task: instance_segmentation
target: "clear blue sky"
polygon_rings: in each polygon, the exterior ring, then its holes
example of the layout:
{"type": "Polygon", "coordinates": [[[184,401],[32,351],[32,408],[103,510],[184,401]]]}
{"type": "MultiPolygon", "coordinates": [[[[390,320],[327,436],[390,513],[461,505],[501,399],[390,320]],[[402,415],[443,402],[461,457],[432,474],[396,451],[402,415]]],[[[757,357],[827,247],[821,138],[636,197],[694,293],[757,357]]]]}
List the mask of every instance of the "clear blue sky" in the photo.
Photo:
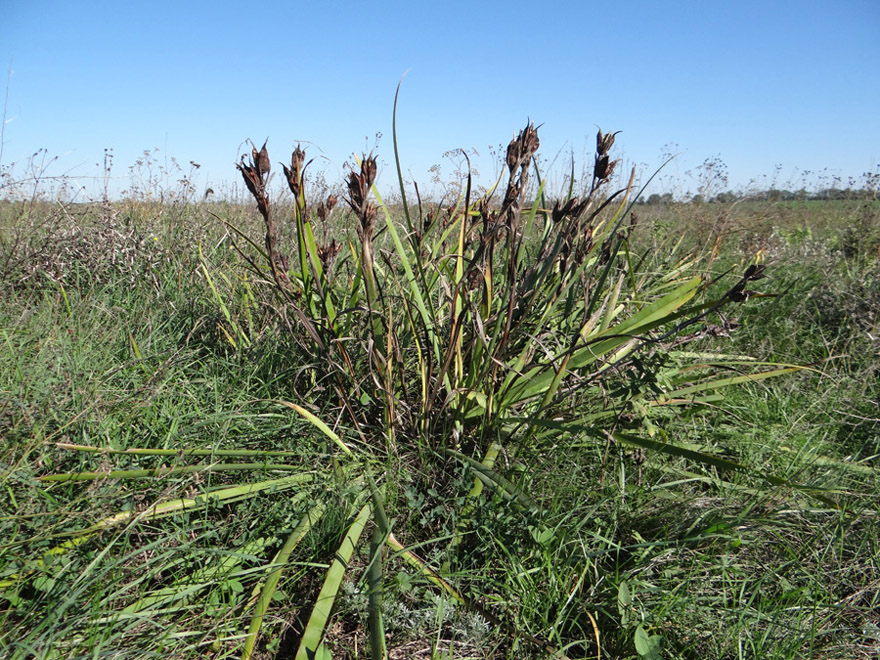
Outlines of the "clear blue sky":
{"type": "Polygon", "coordinates": [[[127,186],[128,169],[145,149],[160,148],[158,158],[201,163],[199,187],[237,179],[233,166],[246,138],[261,142],[268,135],[272,161],[281,161],[298,141],[313,143],[308,155],[324,154],[328,178],[335,180],[352,153],[371,149],[379,131],[380,185],[394,184],[391,115],[395,87],[405,71],[398,125],[403,164],[415,179],[429,186],[431,165],[441,164],[444,177],[453,171],[443,152],[461,147],[478,150],[477,166],[487,175],[495,171],[487,147],[507,142],[529,119],[541,124],[542,155],[563,170],[571,149],[581,164],[590,157],[596,128],[621,131],[618,153],[645,173],[660,165],[664,150],[682,154],[663,173],[661,185],[683,192],[698,186],[686,173],[715,156],[727,164],[731,188],[746,186],[751,179],[769,181],[780,164],[779,184],[799,183],[802,170],[858,178],[880,166],[880,0],[650,2],[646,1],[432,2],[165,2],[75,2],[0,0],[0,76],[10,70],[2,165],[20,167],[39,147],[58,157],[51,174],[72,173],[88,186],[106,147],[114,149],[118,190],[127,186]]]}

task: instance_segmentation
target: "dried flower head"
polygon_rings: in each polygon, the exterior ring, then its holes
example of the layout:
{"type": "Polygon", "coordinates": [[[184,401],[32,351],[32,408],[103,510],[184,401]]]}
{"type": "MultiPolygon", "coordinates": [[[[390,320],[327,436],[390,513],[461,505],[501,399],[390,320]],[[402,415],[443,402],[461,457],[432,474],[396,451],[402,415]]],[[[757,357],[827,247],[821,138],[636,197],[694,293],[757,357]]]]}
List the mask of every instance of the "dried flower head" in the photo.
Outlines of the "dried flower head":
{"type": "Polygon", "coordinates": [[[269,174],[271,167],[267,147],[268,137],[267,137],[261,149],[257,155],[255,147],[254,149],[254,161],[257,165],[260,173],[264,178],[269,174]]]}
{"type": "Polygon", "coordinates": [[[282,164],[283,169],[289,188],[297,200],[301,199],[302,192],[304,188],[304,172],[307,165],[305,162],[305,152],[299,144],[296,149],[292,152],[290,167],[286,165],[282,164]]]}
{"type": "Polygon", "coordinates": [[[521,154],[520,144],[517,138],[512,139],[507,148],[506,163],[511,173],[513,173],[519,166],[521,154]]]}
{"type": "Polygon", "coordinates": [[[579,205],[579,197],[573,197],[564,204],[561,204],[559,200],[556,201],[551,212],[551,218],[554,223],[560,222],[571,215],[573,210],[579,205]]]}
{"type": "Polygon", "coordinates": [[[608,181],[611,177],[620,160],[611,160],[609,154],[615,140],[616,135],[621,131],[605,134],[599,128],[596,140],[597,144],[595,160],[594,173],[595,185],[599,185],[608,181]]]}
{"type": "Polygon", "coordinates": [[[599,155],[597,153],[594,170],[594,175],[597,181],[601,183],[608,181],[611,177],[620,160],[611,161],[607,154],[599,155]]]}
{"type": "Polygon", "coordinates": [[[610,152],[610,150],[614,143],[616,135],[620,133],[620,131],[612,133],[604,134],[600,128],[597,134],[597,146],[596,150],[598,154],[606,154],[610,152]]]}
{"type": "Polygon", "coordinates": [[[510,143],[507,148],[506,163],[512,175],[518,168],[528,168],[531,159],[537,150],[540,144],[536,127],[530,123],[510,143]]]}
{"type": "Polygon", "coordinates": [[[358,229],[361,239],[366,242],[372,240],[374,229],[376,219],[378,215],[378,210],[376,206],[373,202],[367,202],[359,215],[360,223],[358,229]]]}
{"type": "Polygon", "coordinates": [[[754,291],[745,289],[746,284],[750,281],[760,280],[766,277],[764,273],[765,269],[765,265],[750,265],[746,270],[740,280],[727,294],[730,300],[734,302],[742,302],[746,301],[753,296],[769,296],[772,294],[764,294],[754,291]]]}
{"type": "Polygon", "coordinates": [[[362,172],[364,177],[364,181],[368,190],[373,184],[377,175],[377,160],[371,153],[370,156],[363,159],[362,164],[362,172]]]}
{"type": "Polygon", "coordinates": [[[328,196],[327,201],[321,201],[316,210],[316,214],[323,224],[328,221],[330,215],[339,201],[335,195],[332,194],[328,196]]]}
{"type": "Polygon", "coordinates": [[[367,199],[369,195],[370,189],[377,175],[377,162],[375,157],[371,154],[363,157],[360,164],[360,169],[357,173],[352,169],[349,175],[348,188],[348,202],[352,209],[358,216],[362,216],[367,207],[367,199]]]}
{"type": "Polygon", "coordinates": [[[236,168],[241,172],[246,186],[251,194],[256,198],[258,197],[258,189],[260,185],[256,169],[253,165],[253,159],[251,159],[251,163],[245,163],[246,155],[243,154],[240,159],[240,163],[236,164],[236,168]]]}
{"type": "Polygon", "coordinates": [[[526,161],[530,161],[533,156],[536,152],[540,145],[540,141],[538,137],[537,129],[533,124],[529,124],[522,133],[520,138],[523,146],[522,151],[522,156],[526,161]]]}
{"type": "Polygon", "coordinates": [[[269,200],[266,192],[264,179],[257,163],[259,155],[254,148],[252,151],[250,162],[246,162],[247,155],[243,154],[239,162],[235,165],[241,173],[247,188],[256,201],[260,212],[265,218],[269,212],[269,200]]]}
{"type": "Polygon", "coordinates": [[[342,244],[335,241],[333,238],[328,245],[317,246],[318,256],[323,266],[324,270],[328,270],[336,258],[342,248],[342,244]]]}

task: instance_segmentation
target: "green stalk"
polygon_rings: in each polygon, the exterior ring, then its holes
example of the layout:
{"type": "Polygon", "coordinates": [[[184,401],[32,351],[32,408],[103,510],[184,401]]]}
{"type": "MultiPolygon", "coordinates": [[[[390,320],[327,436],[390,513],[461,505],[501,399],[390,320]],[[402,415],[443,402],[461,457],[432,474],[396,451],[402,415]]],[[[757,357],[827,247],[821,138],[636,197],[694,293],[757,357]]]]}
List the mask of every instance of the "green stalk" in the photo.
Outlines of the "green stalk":
{"type": "Polygon", "coordinates": [[[384,626],[382,614],[384,570],[384,547],[390,531],[390,526],[384,510],[384,498],[375,484],[371,484],[372,496],[375,516],[375,525],[372,533],[370,553],[370,564],[367,570],[367,575],[369,594],[368,621],[370,638],[370,648],[371,660],[383,660],[387,657],[384,626]]]}
{"type": "Polygon", "coordinates": [[[167,449],[133,448],[122,450],[105,447],[79,445],[55,441],[54,445],[58,448],[89,453],[112,454],[125,454],[149,456],[212,456],[235,457],[270,456],[285,457],[301,457],[302,453],[285,451],[265,450],[231,450],[209,449],[167,449]]]}
{"type": "Polygon", "coordinates": [[[356,517],[342,541],[326,574],[325,581],[314,605],[294,660],[311,660],[318,656],[335,601],[341,587],[344,576],[356,546],[372,512],[372,502],[367,502],[356,517]]]}
{"type": "Polygon", "coordinates": [[[63,554],[87,541],[100,532],[128,522],[155,519],[182,511],[204,508],[213,502],[221,502],[228,503],[255,496],[267,490],[277,492],[298,486],[314,480],[314,476],[310,474],[297,474],[291,476],[221,489],[193,498],[182,498],[155,503],[144,511],[125,511],[105,518],[85,529],[67,533],[54,535],[58,537],[69,536],[73,538],[49,549],[26,570],[8,577],[0,581],[0,589],[8,588],[27,575],[42,568],[49,557],[63,554]]]}
{"type": "Polygon", "coordinates": [[[325,513],[327,506],[323,501],[312,507],[287,538],[273,560],[271,565],[277,567],[268,576],[264,585],[255,590],[259,595],[248,630],[241,658],[247,660],[252,656],[262,623],[293,550],[325,513]]]}
{"type": "Polygon", "coordinates": [[[255,471],[262,470],[266,471],[275,470],[303,470],[302,466],[266,463],[232,463],[170,467],[162,467],[151,469],[125,470],[116,470],[105,472],[92,472],[64,473],[45,475],[37,479],[42,482],[52,482],[85,481],[107,479],[157,478],[181,474],[208,472],[240,471],[244,470],[255,471]]]}

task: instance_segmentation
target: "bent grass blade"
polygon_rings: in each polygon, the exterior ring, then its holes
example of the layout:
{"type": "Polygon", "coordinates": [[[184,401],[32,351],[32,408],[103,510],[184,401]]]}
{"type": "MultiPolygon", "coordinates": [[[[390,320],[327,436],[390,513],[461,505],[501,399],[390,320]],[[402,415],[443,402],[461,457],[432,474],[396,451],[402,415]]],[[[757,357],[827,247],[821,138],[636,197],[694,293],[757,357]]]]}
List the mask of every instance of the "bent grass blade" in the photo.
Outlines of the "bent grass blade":
{"type": "Polygon", "coordinates": [[[371,502],[367,502],[362,508],[343,539],[326,575],[324,583],[312,610],[296,655],[294,660],[310,660],[317,657],[333,607],[351,558],[372,512],[373,506],[371,502]]]}
{"type": "Polygon", "coordinates": [[[314,481],[314,476],[309,474],[297,474],[282,478],[225,488],[192,498],[181,498],[163,502],[157,502],[143,511],[126,511],[108,517],[83,530],[63,534],[72,538],[44,552],[42,558],[35,560],[27,570],[10,576],[0,581],[0,590],[8,588],[24,577],[43,567],[49,557],[61,555],[82,544],[101,531],[129,522],[152,520],[178,512],[204,508],[213,502],[229,503],[254,496],[269,490],[281,491],[314,481]]]}
{"type": "Polygon", "coordinates": [[[276,400],[276,402],[289,408],[298,413],[329,438],[349,456],[353,456],[352,450],[342,441],[340,437],[327,426],[322,420],[312,413],[301,406],[284,400],[276,400]]]}
{"type": "Polygon", "coordinates": [[[263,620],[282,576],[291,553],[299,543],[325,513],[327,506],[323,501],[313,506],[290,534],[272,562],[272,566],[277,566],[268,577],[262,587],[256,587],[254,595],[260,594],[249,626],[245,643],[241,658],[247,660],[252,656],[263,620]]]}

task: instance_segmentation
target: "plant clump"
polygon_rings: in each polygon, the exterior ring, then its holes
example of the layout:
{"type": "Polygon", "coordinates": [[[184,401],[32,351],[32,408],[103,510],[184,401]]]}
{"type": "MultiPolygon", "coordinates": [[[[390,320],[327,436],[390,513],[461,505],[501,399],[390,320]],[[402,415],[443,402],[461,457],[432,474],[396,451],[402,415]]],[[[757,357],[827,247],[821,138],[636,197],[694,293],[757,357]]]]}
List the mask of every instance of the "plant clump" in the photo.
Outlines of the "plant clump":
{"type": "MultiPolygon", "coordinates": [[[[237,166],[265,224],[263,263],[241,251],[256,278],[273,283],[278,312],[297,321],[290,328],[312,371],[311,382],[326,384],[328,396],[294,406],[335,441],[343,453],[346,473],[360,484],[376,531],[370,553],[371,571],[384,571],[382,541],[399,547],[383,511],[391,502],[375,461],[392,456],[442,484],[454,464],[475,476],[435,567],[411,554],[409,561],[453,599],[511,634],[528,640],[535,649],[557,650],[548,638],[524,633],[454,587],[446,576],[463,564],[463,552],[480,552],[468,541],[486,486],[520,511],[525,525],[541,527],[541,505],[526,474],[517,481],[498,461],[533,462],[544,448],[585,436],[598,446],[628,445],[636,448],[644,463],[646,449],[734,470],[750,469],[731,461],[690,451],[666,441],[656,428],[665,411],[710,400],[725,386],[793,371],[790,366],[723,378],[724,357],[708,363],[684,347],[705,337],[724,335],[737,325],[720,310],[760,294],[746,287],[763,276],[763,266],[750,266],[724,293],[712,297],[710,281],[693,273],[695,263],[683,260],[667,273],[640,272],[641,257],[630,251],[632,184],[610,191],[618,162],[611,153],[617,133],[598,131],[593,176],[589,188],[580,196],[571,191],[549,204],[543,181],[529,182],[540,140],[531,122],[510,141],[505,154],[506,186],[473,199],[470,176],[441,223],[439,209],[411,208],[401,186],[402,208],[394,212],[377,193],[378,163],[372,154],[359,157],[347,176],[345,200],[355,221],[356,237],[326,239],[327,218],[337,202],[334,196],[317,204],[315,215],[326,229],[323,245],[315,240],[310,206],[305,197],[306,153],[298,146],[283,169],[293,200],[294,241],[287,256],[279,247],[279,231],[266,190],[266,145],[237,166]]],[[[369,610],[375,648],[382,645],[377,603],[369,610]]],[[[379,573],[369,584],[382,584],[379,573]]]]}

